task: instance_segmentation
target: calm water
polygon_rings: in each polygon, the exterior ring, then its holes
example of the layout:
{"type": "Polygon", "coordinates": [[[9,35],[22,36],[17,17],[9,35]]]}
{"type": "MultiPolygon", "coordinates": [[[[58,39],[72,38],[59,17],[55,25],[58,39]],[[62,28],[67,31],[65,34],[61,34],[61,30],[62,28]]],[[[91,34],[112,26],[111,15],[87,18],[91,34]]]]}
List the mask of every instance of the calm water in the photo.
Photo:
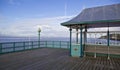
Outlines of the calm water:
{"type": "MultiPolygon", "coordinates": [[[[32,38],[18,37],[13,38],[15,37],[9,38],[7,38],[3,37],[5,38],[0,38],[0,43],[7,42],[17,42],[30,41],[38,41],[38,38],[36,37],[32,38]]],[[[105,39],[100,39],[88,38],[87,41],[87,43],[96,44],[107,44],[107,40],[105,39]]],[[[41,37],[41,41],[69,41],[69,38],[59,37],[58,37],[44,38],[46,37],[42,38],[41,37]]],[[[120,45],[120,41],[110,40],[110,44],[115,44],[118,45],[116,44],[120,45]]],[[[73,38],[72,41],[73,42],[75,43],[75,38],[73,38]]]]}
{"type": "MultiPolygon", "coordinates": [[[[30,41],[38,41],[38,38],[36,37],[32,38],[28,38],[22,37],[15,38],[11,37],[13,38],[0,38],[0,43],[7,42],[17,42],[30,41]]],[[[48,38],[49,37],[45,38],[46,37],[42,38],[39,40],[44,41],[69,41],[69,38],[59,37],[60,38],[56,37],[52,38],[54,37],[48,38]]]]}

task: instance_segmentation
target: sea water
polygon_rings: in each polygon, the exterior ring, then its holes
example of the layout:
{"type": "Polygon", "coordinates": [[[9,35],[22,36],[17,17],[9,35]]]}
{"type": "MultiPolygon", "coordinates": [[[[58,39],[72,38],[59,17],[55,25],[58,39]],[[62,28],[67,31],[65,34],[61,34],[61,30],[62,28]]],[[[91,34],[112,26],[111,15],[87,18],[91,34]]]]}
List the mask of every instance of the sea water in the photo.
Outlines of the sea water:
{"type": "MultiPolygon", "coordinates": [[[[28,37],[10,37],[12,38],[5,37],[7,38],[3,37],[5,38],[0,38],[0,43],[11,42],[19,42],[32,41],[38,41],[38,38],[36,37],[26,38],[28,37]]],[[[42,41],[67,41],[71,40],[67,37],[43,37],[39,39],[42,41]]],[[[93,38],[87,38],[87,43],[92,44],[107,44],[107,39],[103,39],[93,38]]],[[[114,40],[110,40],[110,44],[115,45],[113,44],[120,45],[120,41],[114,40]]],[[[72,38],[72,42],[75,43],[76,42],[75,38],[72,38]]],[[[80,38],[79,41],[80,43],[80,38]]]]}

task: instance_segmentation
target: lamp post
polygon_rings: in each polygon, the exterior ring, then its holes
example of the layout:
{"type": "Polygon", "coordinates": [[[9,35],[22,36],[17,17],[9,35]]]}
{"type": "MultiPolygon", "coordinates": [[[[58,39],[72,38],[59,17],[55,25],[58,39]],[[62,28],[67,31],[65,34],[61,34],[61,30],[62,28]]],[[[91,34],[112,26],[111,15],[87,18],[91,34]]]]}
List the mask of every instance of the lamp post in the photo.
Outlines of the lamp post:
{"type": "Polygon", "coordinates": [[[38,47],[40,47],[40,34],[41,30],[42,29],[38,28],[38,47]]]}

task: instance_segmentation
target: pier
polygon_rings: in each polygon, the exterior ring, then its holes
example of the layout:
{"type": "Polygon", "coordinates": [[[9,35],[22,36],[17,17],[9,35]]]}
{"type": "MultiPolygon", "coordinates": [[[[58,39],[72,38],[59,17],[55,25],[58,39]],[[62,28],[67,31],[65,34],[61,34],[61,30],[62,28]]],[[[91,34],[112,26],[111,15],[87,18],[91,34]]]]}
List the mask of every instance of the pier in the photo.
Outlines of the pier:
{"type": "Polygon", "coordinates": [[[116,41],[112,44],[110,43],[112,43],[110,39],[110,34],[114,34],[115,35],[115,39],[117,40],[117,34],[120,34],[120,31],[111,31],[110,28],[115,27],[120,27],[120,16],[118,16],[120,11],[120,4],[113,4],[115,5],[110,5],[98,7],[88,8],[84,9],[79,15],[72,19],[66,22],[60,24],[63,26],[65,26],[69,28],[70,37],[69,39],[71,40],[67,41],[41,41],[40,38],[40,34],[41,30],[39,28],[39,37],[38,41],[17,42],[12,42],[0,43],[0,70],[119,70],[120,68],[120,42],[118,41],[116,41]],[[104,36],[103,35],[107,36],[106,37],[106,41],[101,40],[101,42],[96,41],[98,35],[104,36]],[[97,31],[94,29],[92,28],[102,28],[104,27],[108,29],[105,31],[97,31]],[[75,29],[76,31],[76,43],[72,41],[73,34],[75,29]],[[90,37],[95,38],[94,43],[88,42],[88,38],[90,37]],[[88,31],[88,29],[93,29],[93,31],[88,31]]]}
{"type": "Polygon", "coordinates": [[[120,58],[112,58],[109,60],[105,57],[100,57],[94,58],[90,56],[85,57],[81,58],[74,58],[69,56],[69,50],[60,48],[39,48],[39,49],[23,51],[19,52],[5,54],[0,56],[0,70],[89,70],[87,69],[92,70],[119,70],[120,68],[120,58]]]}

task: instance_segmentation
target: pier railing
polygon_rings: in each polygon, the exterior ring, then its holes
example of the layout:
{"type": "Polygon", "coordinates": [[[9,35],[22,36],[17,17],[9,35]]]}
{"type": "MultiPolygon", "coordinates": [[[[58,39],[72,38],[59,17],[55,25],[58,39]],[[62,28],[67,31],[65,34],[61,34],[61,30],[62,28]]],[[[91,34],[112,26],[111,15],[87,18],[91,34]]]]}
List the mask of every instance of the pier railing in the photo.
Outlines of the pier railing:
{"type": "Polygon", "coordinates": [[[37,41],[28,41],[24,42],[12,42],[0,43],[0,54],[14,52],[28,50],[30,50],[38,48],[45,48],[43,47],[52,48],[60,48],[69,49],[69,42],[67,41],[39,41],[41,42],[37,41]]]}

